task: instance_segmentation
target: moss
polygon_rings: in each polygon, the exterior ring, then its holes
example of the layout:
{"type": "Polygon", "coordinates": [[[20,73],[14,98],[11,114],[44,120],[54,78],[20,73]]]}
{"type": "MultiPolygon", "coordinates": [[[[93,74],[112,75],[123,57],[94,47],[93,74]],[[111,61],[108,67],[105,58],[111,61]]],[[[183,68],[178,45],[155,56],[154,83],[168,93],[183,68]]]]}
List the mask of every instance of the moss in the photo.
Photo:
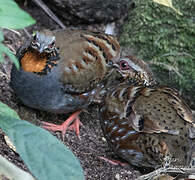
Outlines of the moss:
{"type": "Polygon", "coordinates": [[[127,23],[124,25],[122,34],[120,40],[121,45],[131,47],[133,53],[151,64],[159,84],[168,85],[177,88],[188,99],[190,99],[190,105],[195,108],[195,42],[195,0],[173,0],[173,6],[182,12],[183,16],[181,16],[172,9],[155,3],[151,0],[135,0],[135,8],[129,15],[127,23]]]}

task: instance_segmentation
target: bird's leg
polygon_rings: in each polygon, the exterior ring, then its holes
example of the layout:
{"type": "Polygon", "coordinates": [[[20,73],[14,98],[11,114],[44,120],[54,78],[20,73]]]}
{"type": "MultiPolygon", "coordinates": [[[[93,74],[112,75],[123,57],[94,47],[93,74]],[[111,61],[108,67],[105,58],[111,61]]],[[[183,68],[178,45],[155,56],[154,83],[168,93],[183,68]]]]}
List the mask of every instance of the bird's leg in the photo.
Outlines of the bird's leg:
{"type": "Polygon", "coordinates": [[[62,132],[62,134],[63,140],[66,133],[66,130],[69,129],[75,131],[78,138],[80,139],[79,130],[79,126],[83,124],[80,122],[79,115],[81,111],[80,109],[79,111],[77,111],[70,116],[65,122],[60,125],[58,125],[51,123],[46,122],[42,122],[42,126],[41,127],[50,131],[58,131],[62,132]]]}

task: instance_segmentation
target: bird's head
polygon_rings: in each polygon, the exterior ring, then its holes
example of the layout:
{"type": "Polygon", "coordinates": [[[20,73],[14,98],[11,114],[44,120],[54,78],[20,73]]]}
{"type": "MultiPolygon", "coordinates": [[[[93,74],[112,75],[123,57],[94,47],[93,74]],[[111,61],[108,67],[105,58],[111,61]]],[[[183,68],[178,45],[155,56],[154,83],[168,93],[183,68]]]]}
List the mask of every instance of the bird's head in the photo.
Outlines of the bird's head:
{"type": "Polygon", "coordinates": [[[56,44],[55,43],[55,36],[52,34],[53,33],[47,30],[42,30],[44,31],[36,32],[36,33],[33,37],[31,44],[31,47],[36,50],[40,53],[47,52],[45,53],[50,53],[54,51],[55,51],[56,44]]]}

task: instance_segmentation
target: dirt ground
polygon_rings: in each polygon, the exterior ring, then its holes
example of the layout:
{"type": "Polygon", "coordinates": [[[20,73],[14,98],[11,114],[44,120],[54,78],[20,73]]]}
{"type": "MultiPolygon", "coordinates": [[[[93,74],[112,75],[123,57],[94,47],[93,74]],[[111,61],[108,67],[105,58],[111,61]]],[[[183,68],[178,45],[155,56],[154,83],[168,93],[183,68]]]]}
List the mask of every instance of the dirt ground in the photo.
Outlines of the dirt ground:
{"type": "MultiPolygon", "coordinates": [[[[69,131],[66,135],[65,142],[64,142],[74,153],[80,161],[83,168],[86,179],[91,180],[97,180],[101,179],[106,180],[111,180],[115,179],[118,180],[135,179],[141,175],[140,172],[129,166],[125,168],[124,167],[116,166],[111,165],[104,161],[99,159],[98,156],[102,156],[113,159],[117,158],[108,147],[104,137],[101,130],[97,114],[98,114],[98,108],[95,106],[91,106],[88,112],[84,112],[80,115],[83,125],[80,130],[81,141],[78,139],[74,133],[69,131]]],[[[24,106],[17,98],[9,86],[10,77],[11,63],[6,57],[6,61],[2,64],[0,64],[0,101],[8,105],[19,113],[20,117],[33,123],[39,125],[41,120],[48,121],[52,121],[56,119],[65,120],[69,115],[61,115],[49,114],[45,112],[41,112],[24,106]]],[[[30,13],[32,17],[36,19],[37,23],[30,27],[26,28],[29,33],[43,28],[56,29],[60,28],[47,16],[42,11],[36,7],[32,7],[30,8],[23,8],[30,13]]],[[[27,167],[24,164],[19,155],[9,148],[5,142],[3,133],[0,130],[0,154],[21,168],[28,171],[27,167]]],[[[4,31],[5,39],[5,44],[6,44],[16,50],[20,46],[27,36],[22,29],[20,32],[22,36],[20,36],[12,32],[6,30],[4,31]]],[[[53,133],[56,137],[61,139],[60,133],[53,133]]]]}

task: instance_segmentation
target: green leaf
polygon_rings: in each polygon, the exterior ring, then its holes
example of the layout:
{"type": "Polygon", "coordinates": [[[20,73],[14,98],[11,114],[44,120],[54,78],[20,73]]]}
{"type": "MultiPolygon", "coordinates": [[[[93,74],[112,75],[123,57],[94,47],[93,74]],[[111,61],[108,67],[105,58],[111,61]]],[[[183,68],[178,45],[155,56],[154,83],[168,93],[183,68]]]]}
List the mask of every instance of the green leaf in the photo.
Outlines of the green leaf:
{"type": "Polygon", "coordinates": [[[0,27],[0,41],[1,43],[4,39],[2,29],[0,27]]]}
{"type": "MultiPolygon", "coordinates": [[[[0,44],[4,39],[3,34],[1,28],[0,31],[0,44]]],[[[3,60],[3,57],[1,52],[1,48],[0,51],[0,62],[4,61],[3,60]]]]}
{"type": "Polygon", "coordinates": [[[19,168],[12,163],[8,161],[8,160],[4,158],[0,155],[0,172],[1,176],[2,174],[9,179],[19,180],[23,179],[28,180],[35,180],[33,176],[32,178],[32,175],[25,171],[19,168]]]}
{"type": "Polygon", "coordinates": [[[9,58],[13,61],[17,68],[19,68],[19,64],[17,59],[13,53],[12,55],[12,52],[5,46],[1,43],[0,44],[0,61],[4,60],[2,59],[2,55],[3,53],[7,54],[9,58]]]}
{"type": "Polygon", "coordinates": [[[24,11],[20,9],[16,3],[12,0],[0,0],[0,27],[4,28],[8,28],[17,29],[25,27],[31,25],[35,23],[35,20],[29,15],[24,11]]]}
{"type": "Polygon", "coordinates": [[[3,57],[1,53],[0,54],[0,62],[4,61],[3,60],[3,57]]]}
{"type": "Polygon", "coordinates": [[[17,114],[7,106],[0,102],[0,126],[12,141],[21,157],[31,172],[37,179],[42,180],[66,179],[69,180],[85,180],[82,169],[79,162],[70,150],[52,135],[47,131],[39,127],[37,127],[30,123],[19,119],[17,114]]]}
{"type": "Polygon", "coordinates": [[[19,117],[17,113],[13,110],[11,109],[6,105],[0,102],[0,115],[10,116],[10,118],[15,118],[19,119],[19,117]]]}

